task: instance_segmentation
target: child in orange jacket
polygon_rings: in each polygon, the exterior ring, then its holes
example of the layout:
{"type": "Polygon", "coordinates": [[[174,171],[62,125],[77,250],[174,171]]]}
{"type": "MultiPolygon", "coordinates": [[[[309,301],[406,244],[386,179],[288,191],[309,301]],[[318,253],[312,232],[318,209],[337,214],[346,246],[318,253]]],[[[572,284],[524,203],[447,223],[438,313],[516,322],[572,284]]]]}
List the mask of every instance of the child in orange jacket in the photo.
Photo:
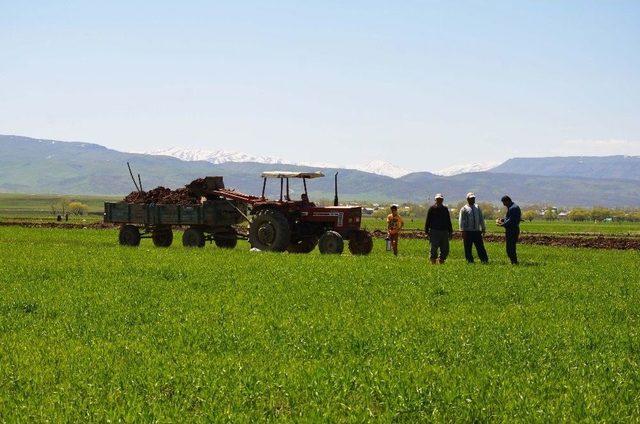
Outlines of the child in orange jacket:
{"type": "Polygon", "coordinates": [[[391,207],[391,214],[387,215],[388,232],[388,236],[391,243],[394,255],[398,256],[398,245],[399,231],[403,228],[404,224],[402,217],[398,213],[398,206],[394,204],[391,207]]]}

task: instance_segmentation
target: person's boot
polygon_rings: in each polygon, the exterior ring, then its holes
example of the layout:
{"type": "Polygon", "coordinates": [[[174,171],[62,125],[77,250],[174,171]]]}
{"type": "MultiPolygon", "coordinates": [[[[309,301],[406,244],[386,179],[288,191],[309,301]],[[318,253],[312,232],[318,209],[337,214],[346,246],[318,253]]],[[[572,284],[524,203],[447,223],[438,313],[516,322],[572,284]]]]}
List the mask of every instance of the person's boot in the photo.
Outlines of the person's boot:
{"type": "Polygon", "coordinates": [[[443,259],[439,258],[438,260],[438,264],[442,264],[441,265],[445,264],[445,259],[443,259]]]}
{"type": "Polygon", "coordinates": [[[437,265],[437,260],[435,258],[431,258],[433,259],[430,259],[431,264],[435,265],[436,263],[437,265]]]}

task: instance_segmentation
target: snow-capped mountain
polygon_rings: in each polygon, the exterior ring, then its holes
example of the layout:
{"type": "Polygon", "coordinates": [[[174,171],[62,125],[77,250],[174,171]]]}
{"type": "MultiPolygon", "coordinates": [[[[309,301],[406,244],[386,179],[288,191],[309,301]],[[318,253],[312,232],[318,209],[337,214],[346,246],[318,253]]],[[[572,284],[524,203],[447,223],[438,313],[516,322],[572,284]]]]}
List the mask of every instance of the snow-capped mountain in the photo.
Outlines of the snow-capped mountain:
{"type": "Polygon", "coordinates": [[[325,163],[316,163],[288,161],[278,158],[263,156],[255,156],[240,152],[220,150],[194,149],[173,147],[164,149],[144,152],[145,154],[171,156],[186,161],[204,161],[216,164],[220,164],[228,162],[254,162],[270,164],[288,164],[326,168],[348,168],[360,170],[366,172],[398,178],[409,173],[410,171],[381,160],[375,160],[364,164],[348,166],[325,163]]]}
{"type": "Polygon", "coordinates": [[[498,166],[502,162],[485,162],[481,163],[473,163],[458,165],[451,166],[440,170],[433,173],[438,175],[445,176],[450,176],[467,173],[476,172],[480,172],[487,171],[498,166]]]}
{"type": "Polygon", "coordinates": [[[256,156],[250,155],[240,152],[220,150],[194,149],[189,149],[173,147],[154,151],[144,152],[151,155],[161,155],[174,157],[186,161],[205,161],[215,164],[219,164],[229,162],[254,162],[272,164],[280,164],[285,163],[282,159],[264,156],[256,156]]]}
{"type": "Polygon", "coordinates": [[[380,175],[391,176],[389,177],[397,178],[401,177],[410,173],[411,171],[397,166],[385,161],[379,160],[374,160],[362,165],[358,165],[354,166],[355,169],[380,175]]]}

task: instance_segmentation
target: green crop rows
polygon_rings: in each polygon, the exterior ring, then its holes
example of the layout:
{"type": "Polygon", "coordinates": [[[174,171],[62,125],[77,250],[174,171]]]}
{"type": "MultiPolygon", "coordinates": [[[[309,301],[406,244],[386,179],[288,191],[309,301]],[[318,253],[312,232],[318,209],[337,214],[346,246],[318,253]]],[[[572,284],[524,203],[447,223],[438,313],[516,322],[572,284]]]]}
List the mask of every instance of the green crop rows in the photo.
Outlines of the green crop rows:
{"type": "Polygon", "coordinates": [[[640,421],[640,266],[640,253],[521,246],[522,267],[508,266],[501,245],[489,245],[491,265],[465,265],[459,242],[454,242],[451,260],[444,266],[430,266],[425,259],[425,242],[401,240],[399,258],[388,254],[380,240],[369,257],[273,254],[249,252],[246,242],[231,252],[214,248],[187,250],[177,244],[167,249],[154,248],[147,239],[139,249],[117,246],[117,231],[34,229],[0,227],[0,422],[213,421],[247,421],[282,418],[291,421],[464,421],[640,421]]]}

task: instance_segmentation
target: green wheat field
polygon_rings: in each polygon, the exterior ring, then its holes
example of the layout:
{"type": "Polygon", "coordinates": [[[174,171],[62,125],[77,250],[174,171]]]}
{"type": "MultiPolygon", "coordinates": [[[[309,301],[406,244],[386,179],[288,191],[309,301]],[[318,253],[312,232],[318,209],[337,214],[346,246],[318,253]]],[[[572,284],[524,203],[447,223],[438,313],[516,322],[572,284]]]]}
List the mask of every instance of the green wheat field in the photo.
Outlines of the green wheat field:
{"type": "Polygon", "coordinates": [[[199,250],[187,250],[177,242],[168,249],[155,248],[148,239],[138,248],[119,247],[115,230],[30,229],[0,226],[0,422],[196,422],[261,420],[355,422],[478,421],[537,422],[586,420],[612,422],[640,420],[640,253],[526,246],[520,247],[521,267],[508,266],[501,244],[489,244],[490,265],[466,265],[460,242],[453,243],[451,260],[444,266],[428,265],[425,242],[401,240],[398,259],[385,251],[380,240],[369,257],[276,254],[249,252],[245,242],[232,252],[209,245],[199,250]]]}

